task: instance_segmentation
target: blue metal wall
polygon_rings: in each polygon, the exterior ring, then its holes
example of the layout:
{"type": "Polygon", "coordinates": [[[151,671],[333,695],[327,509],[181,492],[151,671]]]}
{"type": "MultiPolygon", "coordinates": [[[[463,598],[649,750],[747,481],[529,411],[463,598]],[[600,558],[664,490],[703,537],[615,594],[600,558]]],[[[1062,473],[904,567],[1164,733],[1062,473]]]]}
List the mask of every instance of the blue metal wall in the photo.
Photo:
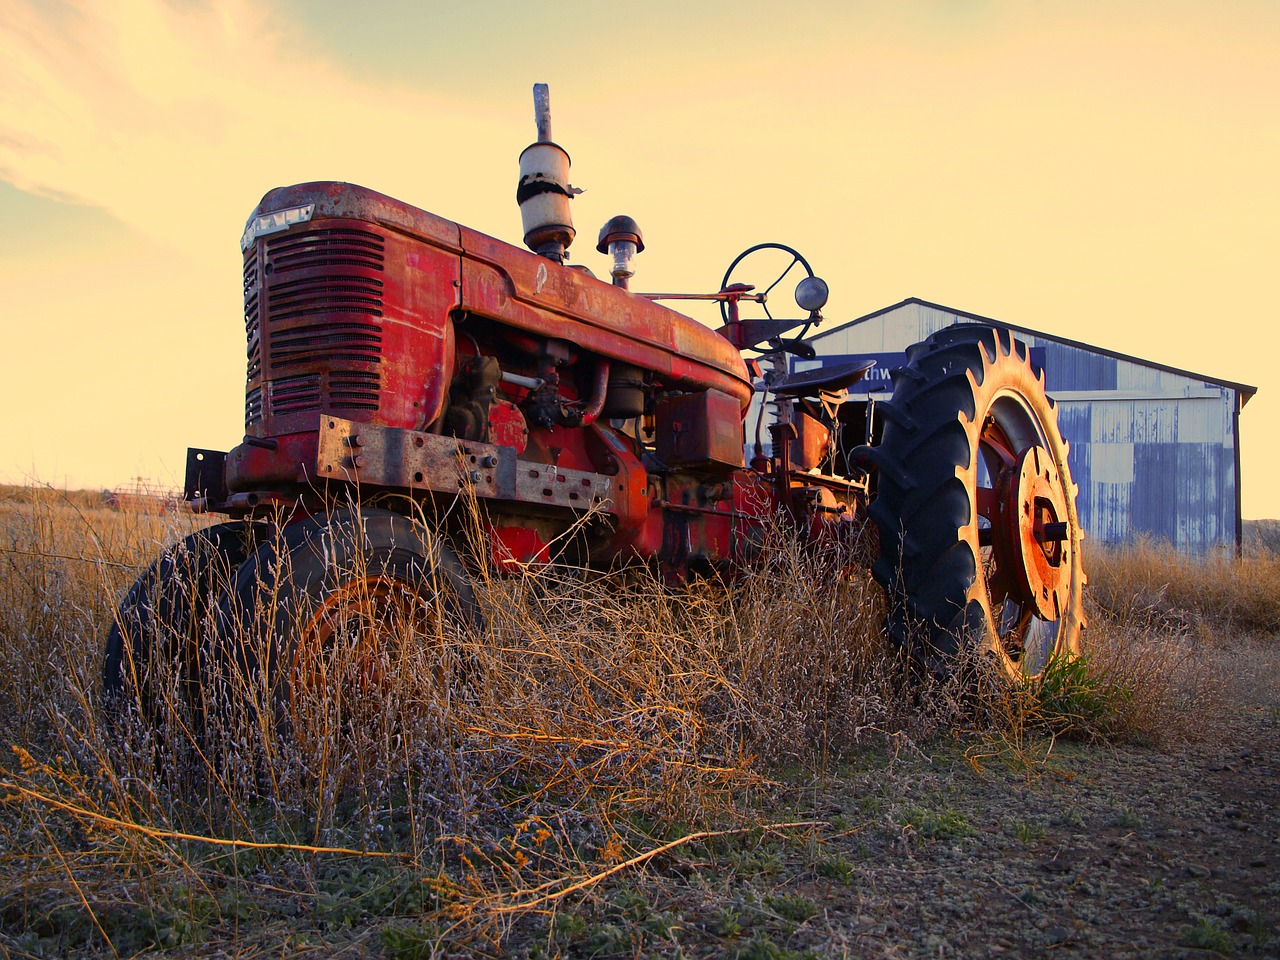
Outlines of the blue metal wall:
{"type": "MultiPolygon", "coordinates": [[[[1047,393],[1058,403],[1059,427],[1070,445],[1069,464],[1077,486],[1081,521],[1090,540],[1121,544],[1142,535],[1168,541],[1191,555],[1236,546],[1237,524],[1235,413],[1242,398],[1233,385],[1147,364],[1136,358],[1117,357],[1026,330],[1014,333],[1031,347],[1033,362],[1045,369],[1047,393]]],[[[887,367],[911,344],[952,323],[973,321],[973,317],[919,301],[910,301],[811,338],[822,363],[836,363],[853,356],[878,355],[887,367]]],[[[882,373],[851,392],[855,398],[889,388],[882,373]]]]}

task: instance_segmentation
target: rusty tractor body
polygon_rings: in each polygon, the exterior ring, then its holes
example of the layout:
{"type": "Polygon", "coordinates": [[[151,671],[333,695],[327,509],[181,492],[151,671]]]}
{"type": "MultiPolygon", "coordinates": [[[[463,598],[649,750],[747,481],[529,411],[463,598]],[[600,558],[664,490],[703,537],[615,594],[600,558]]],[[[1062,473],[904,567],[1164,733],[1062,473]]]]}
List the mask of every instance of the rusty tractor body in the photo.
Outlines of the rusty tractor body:
{"type": "MultiPolygon", "coordinates": [[[[679,295],[639,294],[629,288],[631,257],[644,248],[639,228],[628,217],[613,218],[601,233],[599,249],[613,256],[612,283],[563,261],[572,235],[567,155],[553,143],[543,90],[537,141],[522,154],[519,190],[527,251],[362,187],[338,182],[306,183],[270,191],[251,214],[242,240],[247,372],[244,440],[230,451],[190,450],[185,495],[195,508],[232,518],[163,555],[127,595],[107,643],[106,688],[126,689],[160,622],[172,628],[228,606],[226,598],[178,588],[186,581],[213,591],[212,566],[232,569],[231,593],[249,591],[264,578],[267,560],[352,521],[353,508],[367,510],[383,532],[366,543],[381,564],[370,581],[419,592],[426,568],[445,566],[457,592],[466,593],[464,566],[417,543],[424,522],[434,543],[460,535],[461,500],[475,505],[493,566],[502,571],[555,560],[596,568],[655,563],[671,581],[729,571],[754,561],[762,528],[783,518],[806,538],[844,542],[874,522],[881,547],[872,570],[889,595],[888,633],[939,672],[966,646],[983,645],[1011,673],[1037,673],[1052,655],[1074,650],[1082,626],[1080,536],[1064,441],[1027,350],[1004,330],[954,327],[913,348],[894,376],[895,396],[874,411],[843,409],[846,391],[871,363],[790,373],[789,357],[813,358],[803,334],[819,320],[827,289],[796,251],[777,244],[805,274],[795,293],[802,320],[744,319],[743,304],[766,305],[767,294],[732,280],[738,258],[715,293],[684,296],[719,302],[725,324],[716,331],[655,301],[679,295]],[[771,422],[743,425],[755,394],[771,422]],[[285,527],[284,546],[262,544],[263,529],[285,527]]],[[[295,586],[325,606],[340,606],[347,585],[323,579],[295,586]]]]}
{"type": "Polygon", "coordinates": [[[413,499],[455,498],[465,492],[483,502],[495,561],[504,566],[546,559],[550,542],[590,512],[578,562],[604,566],[621,559],[656,560],[674,577],[743,560],[751,526],[770,520],[782,505],[849,523],[862,512],[866,482],[812,471],[826,454],[825,428],[805,412],[806,441],[750,469],[744,467],[743,422],[754,386],[740,351],[724,335],[631,291],[348,183],[315,183],[275,190],[265,197],[250,223],[290,210],[307,210],[307,220],[250,240],[245,249],[245,315],[249,357],[244,441],[227,454],[204,450],[190,453],[187,494],[205,509],[246,517],[281,506],[314,512],[351,487],[363,498],[392,491],[413,499]]]}

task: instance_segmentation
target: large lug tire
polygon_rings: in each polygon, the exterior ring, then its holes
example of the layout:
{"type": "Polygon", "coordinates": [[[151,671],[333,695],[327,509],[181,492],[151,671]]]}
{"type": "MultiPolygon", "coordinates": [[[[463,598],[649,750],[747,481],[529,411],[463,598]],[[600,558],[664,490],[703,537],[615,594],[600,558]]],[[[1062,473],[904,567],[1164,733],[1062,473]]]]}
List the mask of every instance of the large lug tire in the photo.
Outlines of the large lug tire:
{"type": "Polygon", "coordinates": [[[965,651],[988,650],[1002,673],[1011,678],[1039,676],[1052,657],[1078,653],[1083,621],[1082,531],[1067,461],[1068,445],[1059,432],[1055,409],[1029,359],[1028,349],[1006,330],[962,324],[942,330],[908,351],[906,366],[893,371],[894,397],[877,408],[884,418],[883,439],[869,454],[876,467],[876,496],[868,510],[879,531],[880,553],[871,570],[890,599],[887,629],[892,641],[909,651],[935,675],[950,675],[965,651]]]}
{"type": "Polygon", "coordinates": [[[232,583],[236,569],[254,551],[257,539],[264,535],[265,525],[238,520],[216,525],[192,534],[167,550],[138,578],[122,600],[105,641],[103,685],[109,716],[132,703],[151,725],[157,721],[165,686],[172,692],[188,698],[199,683],[197,652],[201,636],[211,625],[210,613],[218,597],[232,583]]]}
{"type": "Polygon", "coordinates": [[[271,712],[277,732],[290,737],[308,753],[357,746],[371,725],[394,727],[403,695],[443,711],[462,680],[466,659],[458,643],[482,623],[469,578],[457,557],[440,539],[406,517],[383,509],[341,510],[312,517],[286,527],[278,538],[263,543],[238,571],[234,587],[219,604],[220,630],[210,669],[220,677],[220,698],[257,714],[271,712]],[[335,740],[319,729],[333,730],[334,723],[342,729],[335,740]],[[419,684],[407,692],[409,679],[419,684]]]}

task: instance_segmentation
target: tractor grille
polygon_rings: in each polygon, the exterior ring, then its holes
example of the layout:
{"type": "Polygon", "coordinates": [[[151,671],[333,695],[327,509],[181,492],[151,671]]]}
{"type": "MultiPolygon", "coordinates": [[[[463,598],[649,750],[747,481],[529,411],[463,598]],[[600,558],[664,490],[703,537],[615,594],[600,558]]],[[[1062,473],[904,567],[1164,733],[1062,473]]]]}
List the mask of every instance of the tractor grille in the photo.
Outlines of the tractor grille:
{"type": "Polygon", "coordinates": [[[379,236],[365,231],[343,228],[324,228],[294,235],[286,235],[266,243],[266,259],[270,273],[267,283],[267,309],[271,330],[271,373],[314,364],[379,363],[381,358],[382,281],[384,240],[379,236]]]}
{"type": "Polygon", "coordinates": [[[259,316],[259,275],[256,249],[251,249],[246,257],[244,268],[244,317],[247,347],[247,380],[251,382],[258,378],[261,372],[261,342],[259,316]]]}
{"type": "Polygon", "coordinates": [[[379,363],[381,354],[381,328],[379,324],[354,322],[328,323],[295,327],[289,330],[274,333],[271,346],[271,370],[275,372],[298,366],[319,363],[366,362],[379,363]]]}
{"type": "Polygon", "coordinates": [[[357,371],[334,371],[329,376],[329,388],[328,392],[331,407],[335,410],[377,410],[379,405],[379,374],[357,371]]]}
{"type": "Polygon", "coordinates": [[[263,418],[262,395],[262,387],[252,387],[246,392],[245,415],[245,427],[250,427],[260,422],[263,418]]]}
{"type": "Polygon", "coordinates": [[[245,318],[248,346],[250,387],[261,386],[256,396],[252,388],[246,400],[246,425],[251,425],[271,416],[316,411],[335,413],[379,410],[384,312],[384,238],[374,232],[346,226],[317,226],[267,238],[245,262],[245,318]]]}
{"type": "Polygon", "coordinates": [[[335,275],[344,267],[371,268],[380,272],[383,268],[385,240],[380,235],[362,230],[338,227],[329,227],[287,233],[268,240],[266,247],[267,257],[276,272],[304,269],[324,268],[327,274],[335,275]]]}
{"type": "Polygon", "coordinates": [[[380,317],[382,313],[382,281],[376,278],[348,277],[339,279],[318,281],[310,278],[282,282],[276,281],[271,286],[269,302],[273,322],[327,313],[365,314],[380,317]]]}
{"type": "Polygon", "coordinates": [[[319,409],[321,399],[320,374],[309,374],[301,376],[275,379],[271,382],[270,393],[271,406],[273,414],[281,414],[299,411],[319,409]]]}

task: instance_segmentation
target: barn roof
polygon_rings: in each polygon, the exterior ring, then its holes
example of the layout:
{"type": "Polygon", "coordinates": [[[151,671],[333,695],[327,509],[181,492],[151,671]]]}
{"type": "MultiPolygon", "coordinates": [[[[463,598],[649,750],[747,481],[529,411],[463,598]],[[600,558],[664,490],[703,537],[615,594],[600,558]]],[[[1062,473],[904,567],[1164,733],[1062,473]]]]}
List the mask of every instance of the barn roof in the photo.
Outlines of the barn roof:
{"type": "Polygon", "coordinates": [[[1175,367],[1053,334],[1014,324],[915,297],[910,297],[901,301],[808,337],[809,341],[815,341],[879,317],[908,305],[916,305],[947,312],[966,319],[1027,334],[1098,354],[1233,389],[1239,393],[1241,408],[1257,393],[1257,387],[1175,367]]]}

